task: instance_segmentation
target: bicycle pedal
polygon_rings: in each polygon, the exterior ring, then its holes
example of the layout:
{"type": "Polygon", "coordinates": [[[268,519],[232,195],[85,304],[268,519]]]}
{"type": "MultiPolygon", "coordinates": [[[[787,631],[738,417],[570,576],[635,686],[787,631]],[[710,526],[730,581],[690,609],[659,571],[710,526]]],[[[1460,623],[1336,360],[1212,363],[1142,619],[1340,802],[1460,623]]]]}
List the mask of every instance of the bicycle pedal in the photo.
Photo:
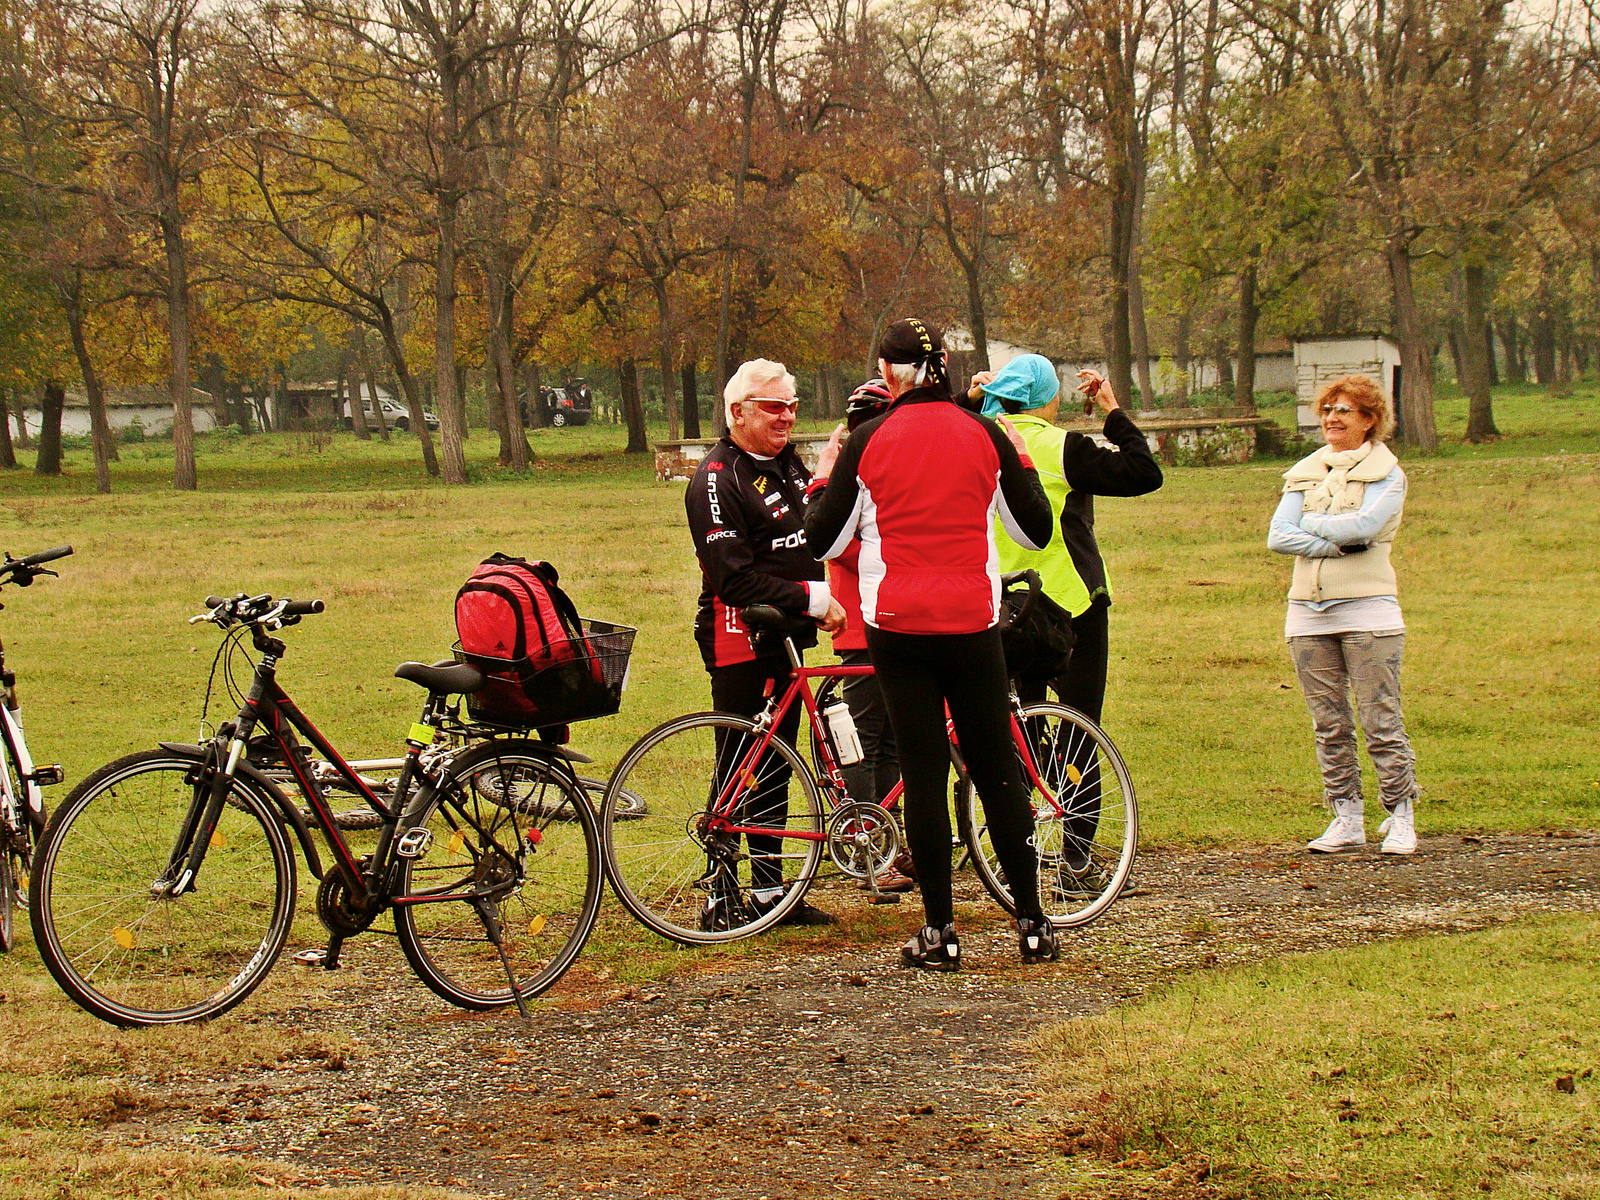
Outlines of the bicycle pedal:
{"type": "Polygon", "coordinates": [[[328,949],[324,947],[315,947],[300,951],[292,956],[292,961],[298,965],[321,968],[330,970],[337,969],[338,965],[336,958],[331,961],[328,949]]]}

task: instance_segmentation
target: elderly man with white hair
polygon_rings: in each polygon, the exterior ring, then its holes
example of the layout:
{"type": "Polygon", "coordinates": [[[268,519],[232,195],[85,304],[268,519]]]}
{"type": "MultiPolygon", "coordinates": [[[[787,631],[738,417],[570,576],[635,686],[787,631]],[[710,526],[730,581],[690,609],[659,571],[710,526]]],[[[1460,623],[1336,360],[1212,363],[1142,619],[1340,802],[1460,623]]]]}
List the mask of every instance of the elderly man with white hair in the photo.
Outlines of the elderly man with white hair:
{"type": "MultiPolygon", "coordinates": [[[[810,554],[803,525],[810,475],[789,440],[798,409],[793,376],[778,362],[758,359],[742,363],[724,388],[728,433],[713,447],[691,481],[685,499],[689,527],[704,578],[694,632],[711,681],[712,705],[718,711],[753,717],[760,712],[770,691],[786,687],[791,667],[780,637],[754,635],[739,616],[742,607],[766,604],[798,617],[806,615],[831,632],[843,627],[845,611],[832,597],[821,564],[810,554]]],[[[708,864],[705,910],[700,923],[709,930],[735,927],[768,912],[784,894],[782,838],[751,834],[749,880],[736,892],[717,880],[713,864],[708,864]]],[[[775,756],[761,773],[763,785],[746,805],[746,817],[752,824],[781,825],[787,814],[788,769],[775,756]]],[[[784,924],[829,925],[834,919],[803,902],[784,918],[784,924]]],[[[794,705],[777,732],[793,744],[802,707],[794,705]]],[[[802,649],[817,644],[814,628],[793,638],[802,649]]]]}

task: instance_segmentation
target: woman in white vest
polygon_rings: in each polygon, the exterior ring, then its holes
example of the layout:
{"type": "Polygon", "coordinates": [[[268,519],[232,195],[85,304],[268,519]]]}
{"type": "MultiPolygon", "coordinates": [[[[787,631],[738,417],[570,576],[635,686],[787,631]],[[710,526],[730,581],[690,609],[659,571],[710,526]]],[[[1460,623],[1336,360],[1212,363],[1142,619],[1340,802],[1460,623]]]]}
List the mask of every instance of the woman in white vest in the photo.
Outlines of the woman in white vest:
{"type": "Polygon", "coordinates": [[[1316,854],[1356,851],[1366,847],[1363,794],[1355,731],[1357,712],[1388,816],[1379,828],[1384,854],[1412,854],[1416,849],[1414,757],[1402,719],[1399,684],[1405,629],[1389,550],[1402,518],[1407,477],[1384,442],[1395,426],[1389,399],[1368,376],[1348,375],[1329,381],[1315,401],[1326,444],[1287,470],[1282,499],[1271,521],[1268,548],[1295,558],[1284,634],[1310,710],[1331,824],[1307,848],[1316,854]]]}

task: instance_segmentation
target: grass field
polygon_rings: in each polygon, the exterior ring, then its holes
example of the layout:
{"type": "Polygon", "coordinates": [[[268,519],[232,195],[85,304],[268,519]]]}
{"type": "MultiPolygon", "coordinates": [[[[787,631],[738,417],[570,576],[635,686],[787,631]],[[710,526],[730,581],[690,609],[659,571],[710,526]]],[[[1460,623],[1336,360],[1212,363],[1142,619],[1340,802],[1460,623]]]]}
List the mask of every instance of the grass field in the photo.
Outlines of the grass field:
{"type": "MultiPolygon", "coordinates": [[[[159,442],[130,447],[113,496],[86,495],[87,467],[56,481],[20,472],[0,477],[0,545],[18,554],[66,541],[78,547],[59,578],[8,595],[2,626],[37,757],[65,763],[71,780],[124,751],[195,734],[216,631],[183,623],[208,592],[257,591],[325,598],[330,610],[291,631],[282,679],[341,746],[371,754],[393,751],[422,694],[389,676],[396,661],[449,654],[454,590],[476,562],[496,550],[553,560],[582,611],[641,628],[623,713],[575,728],[576,742],[607,768],[635,737],[667,716],[708,703],[705,678],[689,635],[698,576],[683,527],[682,486],[654,482],[645,463],[618,455],[615,426],[535,433],[544,464],[531,475],[452,489],[420,479],[403,444],[358,443],[346,434],[307,454],[295,434],[239,439],[201,453],[202,492],[172,494],[159,442]]],[[[1424,791],[1418,818],[1423,831],[1596,824],[1600,806],[1593,748],[1599,704],[1594,686],[1600,462],[1530,430],[1541,419],[1577,447],[1600,422],[1600,402],[1591,390],[1557,402],[1520,390],[1501,401],[1501,426],[1521,431],[1494,445],[1408,461],[1413,488],[1395,555],[1408,622],[1407,711],[1424,791]]],[[[1107,726],[1125,750],[1138,785],[1147,842],[1303,839],[1316,823],[1318,787],[1306,715],[1279,635],[1289,563],[1262,548],[1281,464],[1168,471],[1166,487],[1148,498],[1099,504],[1099,527],[1116,588],[1107,726]]],[[[479,431],[473,453],[493,453],[493,437],[479,431]]]]}
{"type": "Polygon", "coordinates": [[[1600,986],[1593,967],[1600,950],[1600,921],[1591,915],[1530,921],[1471,935],[1390,942],[1189,977],[1142,1003],[1052,1028],[1040,1045],[1043,1078],[1067,1154],[1068,1195],[1087,1198],[1109,1191],[1105,1171],[1093,1171],[1079,1148],[1091,1146],[1123,1163],[1117,1195],[1127,1195],[1139,1183],[1180,1187],[1208,1170],[1209,1196],[1260,1199],[1308,1196],[1373,1200],[1492,1195],[1517,1199],[1585,1200],[1600,1192],[1600,1118],[1594,1069],[1600,1065],[1600,986]]]}
{"type": "MultiPolygon", "coordinates": [[[[206,594],[248,590],[326,599],[329,610],[289,631],[281,680],[340,747],[352,754],[395,754],[423,694],[390,676],[397,661],[449,655],[454,589],[493,550],[553,560],[582,612],[641,628],[622,713],[572,731],[601,776],[646,728],[710,701],[690,629],[699,579],[683,524],[682,486],[655,483],[648,460],[623,456],[617,427],[533,433],[541,464],[523,478],[493,468],[494,437],[480,430],[469,442],[475,484],[454,490],[423,478],[413,445],[294,435],[201,438],[199,493],[172,493],[170,445],[124,446],[112,496],[94,496],[87,452],[71,451],[66,476],[0,475],[0,547],[18,555],[68,541],[78,549],[57,578],[6,593],[0,623],[36,759],[65,764],[70,786],[104,761],[165,739],[194,739],[218,633],[184,623],[206,594]]],[[[1570,1118],[1590,1093],[1558,1112],[1491,1089],[1475,1058],[1506,1065],[1525,1046],[1528,1097],[1555,1068],[1592,1060],[1596,1032],[1550,998],[1593,985],[1593,925],[1554,922],[1528,941],[1528,970],[1515,969],[1515,933],[1379,947],[1216,978],[1129,1011],[1126,1053],[1109,1054],[1118,1016],[1055,1045],[1061,1093],[1124,1152],[1152,1147],[1159,1167],[1176,1146],[1234,1165],[1250,1196],[1299,1195],[1333,1162],[1346,1182],[1376,1178],[1372,1196],[1467,1195],[1477,1182],[1448,1150],[1470,1127],[1509,1131],[1570,1118]],[[1423,1106],[1437,1138],[1422,1149],[1456,1191],[1406,1190],[1402,1167],[1417,1127],[1380,1115],[1389,1096],[1423,1106]],[[1473,1013],[1471,1024],[1424,1025],[1405,1051],[1370,1032],[1417,1006],[1473,1013]],[[1370,1123],[1334,1122],[1308,1072],[1345,1064],[1345,1091],[1370,1123]],[[1455,1065],[1406,1077],[1395,1054],[1430,1055],[1444,1047],[1455,1065]],[[1470,971],[1488,961],[1509,965],[1476,993],[1470,971]],[[1095,1083],[1116,1101],[1098,1108],[1070,1099],[1095,1083]],[[1349,1151],[1350,1124],[1388,1157],[1349,1151]],[[1434,998],[1421,961],[1450,965],[1434,998]],[[1193,1014],[1195,1023],[1168,1054],[1162,1041],[1193,1014]],[[1340,996],[1340,1005],[1312,1011],[1311,990],[1340,996]],[[1258,1074],[1235,1074],[1231,1062],[1261,1058],[1258,1074]]],[[[1395,556],[1409,628],[1405,704],[1424,793],[1417,814],[1423,833],[1600,825],[1595,598],[1600,592],[1600,401],[1592,385],[1556,399],[1535,388],[1504,389],[1498,402],[1503,441],[1404,458],[1413,486],[1395,556]]],[[[1138,787],[1145,845],[1304,840],[1322,826],[1309,723],[1280,638],[1289,564],[1263,548],[1283,462],[1172,471],[1156,495],[1099,505],[1099,530],[1116,586],[1107,726],[1124,749],[1138,787]]],[[[39,1194],[40,1181],[77,1177],[63,1196],[261,1194],[249,1170],[208,1160],[102,1152],[92,1131],[116,1102],[116,1077],[172,1054],[225,1064],[255,1052],[249,1029],[233,1019],[201,1031],[117,1035],[65,1007],[27,945],[0,965],[0,985],[44,1050],[12,1044],[0,1059],[0,1200],[39,1194]]],[[[679,953],[612,913],[579,964],[626,980],[758,948],[679,953]]],[[[1546,1148],[1519,1149],[1502,1148],[1550,1188],[1505,1194],[1577,1195],[1546,1148]]],[[[887,944],[896,919],[878,911],[847,936],[887,944]]],[[[1465,417],[1460,398],[1443,397],[1438,418],[1447,436],[1465,417]]],[[[1593,1156],[1593,1106],[1572,1135],[1593,1156]]],[[[847,934],[799,932],[808,948],[847,934]]],[[[224,696],[213,699],[212,720],[232,714],[224,696]]],[[[317,936],[304,893],[300,924],[317,936]]]]}

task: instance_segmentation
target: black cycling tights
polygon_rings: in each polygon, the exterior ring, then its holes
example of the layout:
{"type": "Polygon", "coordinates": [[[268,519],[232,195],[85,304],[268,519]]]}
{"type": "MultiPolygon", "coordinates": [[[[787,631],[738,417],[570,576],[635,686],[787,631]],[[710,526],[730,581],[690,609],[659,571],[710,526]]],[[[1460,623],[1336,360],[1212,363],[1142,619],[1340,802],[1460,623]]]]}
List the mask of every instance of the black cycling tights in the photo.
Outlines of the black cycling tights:
{"type": "Polygon", "coordinates": [[[951,833],[947,795],[950,762],[944,708],[948,705],[964,760],[982,801],[989,836],[1022,916],[1042,917],[1038,896],[1032,810],[1011,736],[1006,673],[998,630],[962,635],[923,635],[896,633],[868,627],[867,640],[896,739],[904,783],[905,824],[929,925],[941,928],[953,920],[951,885],[951,833]]]}

